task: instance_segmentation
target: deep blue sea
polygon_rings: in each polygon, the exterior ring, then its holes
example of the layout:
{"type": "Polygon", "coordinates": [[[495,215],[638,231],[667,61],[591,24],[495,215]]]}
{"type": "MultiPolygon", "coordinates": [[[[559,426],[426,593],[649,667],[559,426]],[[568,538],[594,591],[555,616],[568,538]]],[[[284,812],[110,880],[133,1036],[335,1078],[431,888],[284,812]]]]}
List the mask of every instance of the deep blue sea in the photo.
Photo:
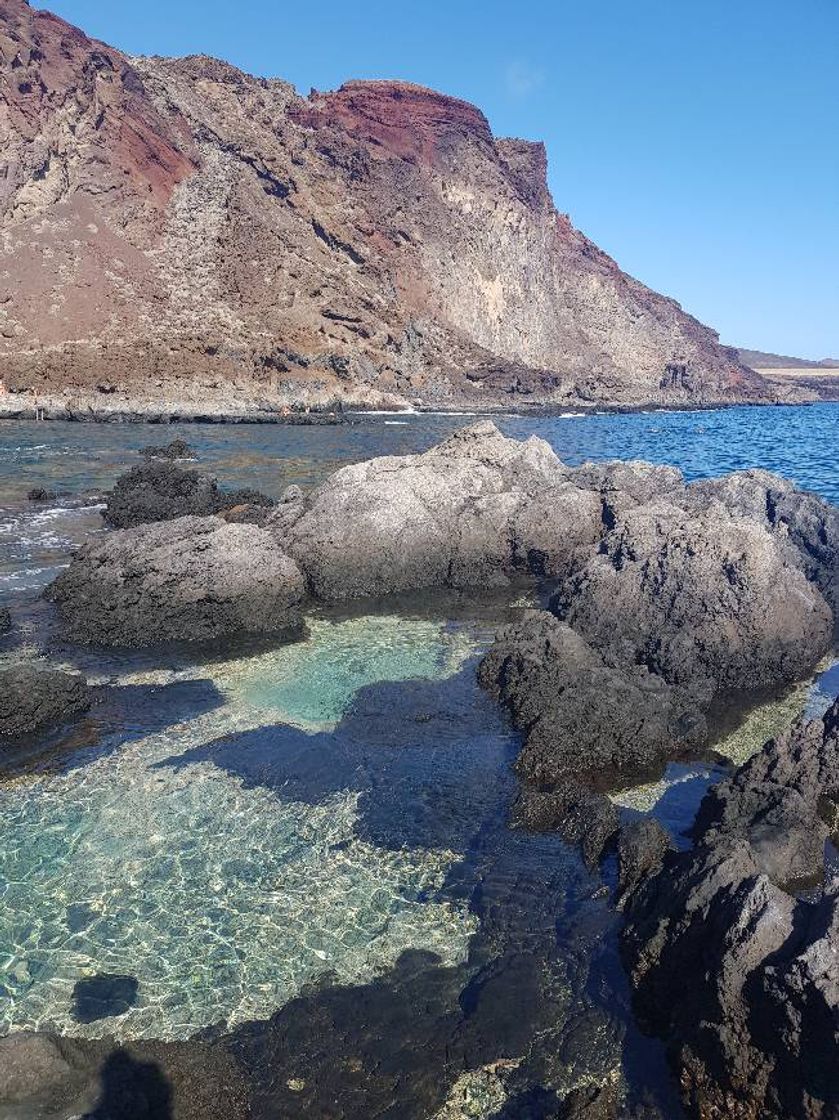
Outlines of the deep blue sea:
{"type": "MultiPolygon", "coordinates": [[[[614,1076],[624,1089],[624,1117],[680,1117],[660,1048],[636,1027],[616,947],[617,918],[608,903],[610,879],[587,871],[577,852],[552,835],[533,836],[508,826],[518,738],[476,685],[475,667],[495,628],[528,603],[513,597],[454,594],[313,616],[305,638],[283,646],[232,644],[208,651],[106,654],[64,646],[38,593],[82,542],[103,531],[100,497],[145,445],[182,437],[194,446],[199,466],[229,485],[249,485],[277,496],[290,482],[311,487],[340,465],[377,455],[422,451],[472,419],[461,415],[359,415],[335,427],[0,423],[0,601],[11,607],[17,629],[0,649],[1,662],[32,660],[82,669],[100,691],[90,715],[29,745],[35,769],[0,765],[0,1032],[45,1027],[85,1037],[186,1040],[210,1028],[236,1056],[252,1085],[255,1120],[272,1117],[429,1120],[548,1115],[573,1086],[614,1076]],[[106,975],[131,976],[130,1001],[91,1021],[79,1013],[76,985],[106,975]],[[26,501],[27,491],[40,485],[61,494],[43,505],[26,501]]],[[[691,479],[748,467],[766,467],[839,503],[839,404],[675,413],[495,418],[505,435],[542,435],[569,464],[609,457],[675,464],[691,479]]],[[[620,794],[625,813],[654,812],[679,839],[718,767],[673,765],[660,783],[620,794]]],[[[797,708],[822,706],[839,687],[835,670],[758,719],[726,749],[732,759],[755,747],[797,708]]]]}

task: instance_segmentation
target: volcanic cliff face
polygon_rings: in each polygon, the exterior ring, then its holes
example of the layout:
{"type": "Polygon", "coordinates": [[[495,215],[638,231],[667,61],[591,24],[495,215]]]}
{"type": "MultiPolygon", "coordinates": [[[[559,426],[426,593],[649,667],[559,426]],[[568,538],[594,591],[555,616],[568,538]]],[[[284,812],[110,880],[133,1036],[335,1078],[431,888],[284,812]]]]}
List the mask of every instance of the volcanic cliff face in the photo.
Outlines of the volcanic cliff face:
{"type": "Polygon", "coordinates": [[[0,0],[0,233],[0,372],[11,390],[123,393],[139,398],[212,395],[237,387],[245,397],[312,401],[337,395],[371,402],[399,398],[426,402],[705,403],[762,397],[766,386],[713,332],[624,273],[556,211],[547,187],[543,145],[494,138],[485,117],[473,106],[419,87],[397,82],[350,82],[336,92],[301,98],[287,82],[256,79],[211,58],[128,58],[21,0],[0,0]]]}

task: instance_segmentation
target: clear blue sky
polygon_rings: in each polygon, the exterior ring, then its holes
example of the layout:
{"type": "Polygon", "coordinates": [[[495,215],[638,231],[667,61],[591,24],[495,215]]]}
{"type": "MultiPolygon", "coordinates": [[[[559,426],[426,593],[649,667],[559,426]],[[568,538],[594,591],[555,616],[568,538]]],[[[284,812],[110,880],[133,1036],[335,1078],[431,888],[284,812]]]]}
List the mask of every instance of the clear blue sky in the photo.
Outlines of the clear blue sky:
{"type": "Polygon", "coordinates": [[[38,3],[127,52],[167,54],[206,53],[227,59],[250,72],[289,79],[301,90],[329,89],[352,77],[403,78],[437,88],[480,105],[496,133],[545,140],[548,149],[550,184],[557,206],[626,269],[719,330],[724,341],[806,357],[839,356],[839,0],[559,0],[512,4],[507,0],[428,2],[357,0],[280,3],[273,0],[50,0],[38,3]]]}

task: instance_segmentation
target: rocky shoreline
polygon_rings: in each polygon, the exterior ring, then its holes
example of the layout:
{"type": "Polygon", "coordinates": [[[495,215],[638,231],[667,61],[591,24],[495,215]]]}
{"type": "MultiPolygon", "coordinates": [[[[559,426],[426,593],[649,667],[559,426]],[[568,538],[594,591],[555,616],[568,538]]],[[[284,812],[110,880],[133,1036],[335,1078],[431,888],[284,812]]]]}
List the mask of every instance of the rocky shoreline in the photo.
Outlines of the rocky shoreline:
{"type": "MultiPolygon", "coordinates": [[[[624,955],[644,1023],[668,1042],[690,1116],[836,1118],[839,1104],[826,1074],[839,1058],[839,980],[831,970],[839,947],[835,884],[824,881],[824,848],[839,824],[839,704],[824,718],[777,738],[707,796],[697,820],[693,850],[677,852],[658,823],[623,817],[607,794],[660,775],[669,760],[710,754],[721,713],[807,678],[835,644],[839,614],[839,509],[765,471],[746,471],[687,485],[678,470],[631,461],[566,467],[542,439],[511,440],[484,419],[422,454],[379,458],[342,468],[308,494],[291,486],[276,504],[253,492],[227,493],[209,478],[177,464],[184,448],[154,448],[108,495],[104,520],[117,528],[82,549],[47,590],[69,642],[120,648],[266,634],[281,642],[298,633],[313,608],[405,593],[515,586],[519,580],[540,588],[548,609],[528,611],[499,633],[478,670],[480,683],[505,708],[522,735],[515,822],[527,829],[557,831],[579,845],[592,868],[614,854],[618,871],[616,902],[625,911],[624,955]],[[754,1027],[770,1001],[775,1035],[754,1027]],[[686,974],[696,979],[690,1000],[681,998],[686,974]],[[815,901],[794,894],[804,886],[821,892],[815,901]]],[[[618,1116],[614,1092],[603,1090],[563,1116],[618,1116]]]]}
{"type": "Polygon", "coordinates": [[[519,397],[489,401],[482,398],[428,401],[388,397],[371,401],[352,397],[325,402],[289,401],[273,402],[206,398],[200,403],[186,399],[174,402],[135,399],[106,404],[98,397],[81,400],[56,398],[0,397],[0,421],[58,421],[78,423],[167,425],[171,424],[268,425],[314,426],[347,423],[356,414],[448,412],[468,416],[519,415],[533,417],[598,414],[628,415],[645,412],[715,411],[726,408],[818,404],[819,400],[791,390],[778,393],[775,399],[745,400],[720,399],[676,402],[653,398],[636,402],[571,400],[554,403],[538,400],[530,402],[519,397]]]}

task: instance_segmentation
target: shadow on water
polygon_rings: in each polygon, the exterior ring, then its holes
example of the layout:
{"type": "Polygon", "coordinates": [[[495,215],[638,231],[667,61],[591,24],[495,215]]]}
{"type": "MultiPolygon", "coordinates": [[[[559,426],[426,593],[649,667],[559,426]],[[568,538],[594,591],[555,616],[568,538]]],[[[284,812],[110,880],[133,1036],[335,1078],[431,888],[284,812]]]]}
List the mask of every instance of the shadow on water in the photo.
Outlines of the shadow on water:
{"type": "Polygon", "coordinates": [[[94,702],[89,712],[72,722],[21,736],[4,749],[0,763],[0,782],[34,771],[70,771],[122,748],[129,743],[222,707],[226,701],[212,681],[203,679],[173,682],[165,685],[130,685],[94,689],[94,702]]]}
{"type": "Polygon", "coordinates": [[[430,952],[404,952],[395,966],[370,984],[340,987],[327,977],[277,1011],[270,1020],[243,1025],[219,1042],[232,1052],[251,1084],[253,1117],[427,1120],[436,1115],[459,1076],[501,1062],[507,1102],[504,1117],[553,1116],[558,1098],[581,1081],[606,1078],[625,1055],[632,1082],[630,1098],[666,1102],[660,1115],[678,1117],[658,1045],[641,1038],[632,1022],[627,985],[616,954],[617,917],[576,851],[551,834],[531,834],[508,827],[509,809],[517,787],[510,768],[519,739],[477,684],[472,663],[458,674],[444,681],[415,680],[368,685],[357,693],[352,707],[333,730],[311,734],[283,723],[225,737],[158,764],[176,768],[207,760],[250,786],[266,786],[280,799],[317,804],[339,790],[359,792],[358,836],[380,847],[446,848],[457,856],[433,901],[459,902],[480,920],[464,963],[446,967],[430,952]]]}
{"type": "Polygon", "coordinates": [[[172,1091],[167,1079],[158,1065],[154,1062],[139,1061],[123,1050],[117,1050],[106,1059],[100,1072],[101,1094],[93,1109],[83,1115],[82,1120],[174,1120],[172,1091]]]}
{"type": "Polygon", "coordinates": [[[318,804],[337,791],[351,790],[360,792],[358,835],[382,847],[444,847],[462,853],[480,822],[500,817],[514,789],[509,767],[518,744],[487,696],[477,688],[473,664],[446,681],[415,680],[367,685],[357,692],[352,707],[334,730],[312,733],[281,723],[227,736],[158,764],[178,768],[204,760],[240,778],[246,786],[267,786],[279,799],[318,804]],[[464,710],[469,709],[468,738],[464,733],[464,710]]]}

